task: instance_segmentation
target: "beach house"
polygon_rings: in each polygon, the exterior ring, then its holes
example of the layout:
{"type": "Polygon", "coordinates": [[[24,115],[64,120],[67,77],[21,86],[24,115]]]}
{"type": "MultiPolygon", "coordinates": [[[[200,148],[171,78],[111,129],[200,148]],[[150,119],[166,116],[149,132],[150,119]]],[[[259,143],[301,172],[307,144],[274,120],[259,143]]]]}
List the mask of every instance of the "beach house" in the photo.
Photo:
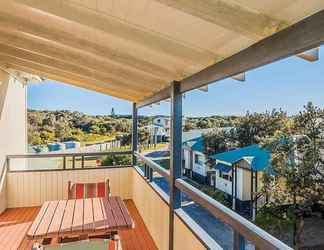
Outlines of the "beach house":
{"type": "Polygon", "coordinates": [[[212,181],[211,185],[227,194],[232,199],[233,209],[244,211],[250,211],[252,217],[254,217],[257,211],[257,208],[261,206],[265,201],[265,197],[259,195],[262,187],[262,177],[265,171],[271,173],[270,157],[271,156],[268,150],[261,148],[258,144],[251,145],[226,152],[211,155],[209,158],[215,161],[212,165],[215,170],[215,174],[211,177],[212,181]]]}

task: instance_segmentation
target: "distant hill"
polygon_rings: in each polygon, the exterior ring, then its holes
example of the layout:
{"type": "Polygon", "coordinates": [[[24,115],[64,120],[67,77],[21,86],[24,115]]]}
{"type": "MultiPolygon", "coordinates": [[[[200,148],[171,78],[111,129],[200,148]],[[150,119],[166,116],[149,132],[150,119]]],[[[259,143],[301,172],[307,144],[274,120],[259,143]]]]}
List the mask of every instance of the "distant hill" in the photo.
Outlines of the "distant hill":
{"type": "Polygon", "coordinates": [[[30,145],[35,145],[46,144],[55,141],[63,141],[74,140],[82,142],[104,140],[115,136],[119,134],[129,133],[131,126],[131,116],[107,115],[108,116],[99,115],[87,115],[83,113],[64,110],[54,111],[48,111],[28,110],[28,141],[30,145]]]}
{"type": "MultiPolygon", "coordinates": [[[[59,142],[73,140],[83,142],[89,142],[106,140],[121,134],[129,134],[131,130],[131,115],[89,115],[76,111],[60,110],[56,111],[40,110],[28,110],[28,143],[31,145],[42,145],[50,142],[59,141],[59,142]]],[[[239,118],[235,116],[211,116],[209,117],[187,117],[184,126],[184,130],[211,128],[216,127],[226,127],[233,126],[239,118]]],[[[152,122],[153,117],[143,116],[139,116],[139,126],[142,127],[152,122]]]]}

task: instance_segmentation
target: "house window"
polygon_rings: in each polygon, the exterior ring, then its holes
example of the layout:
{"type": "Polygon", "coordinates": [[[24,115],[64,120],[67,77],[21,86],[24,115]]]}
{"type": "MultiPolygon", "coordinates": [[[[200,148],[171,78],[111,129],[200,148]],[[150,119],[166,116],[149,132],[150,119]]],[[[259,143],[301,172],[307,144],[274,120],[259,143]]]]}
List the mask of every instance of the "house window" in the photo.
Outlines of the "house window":
{"type": "Polygon", "coordinates": [[[195,162],[194,160],[195,164],[202,165],[204,164],[203,159],[203,157],[197,154],[195,154],[195,162]]]}
{"type": "Polygon", "coordinates": [[[232,177],[230,173],[226,173],[221,171],[219,173],[219,177],[231,182],[232,181],[232,177]]]}
{"type": "Polygon", "coordinates": [[[197,155],[195,155],[195,163],[198,164],[199,160],[199,156],[197,155]]]}

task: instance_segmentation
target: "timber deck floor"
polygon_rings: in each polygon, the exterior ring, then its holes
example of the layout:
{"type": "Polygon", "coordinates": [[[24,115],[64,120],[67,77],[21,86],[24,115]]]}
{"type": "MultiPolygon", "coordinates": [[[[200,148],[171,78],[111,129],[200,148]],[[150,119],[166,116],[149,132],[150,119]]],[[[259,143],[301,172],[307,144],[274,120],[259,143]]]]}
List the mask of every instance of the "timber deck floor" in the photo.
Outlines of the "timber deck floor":
{"type": "MultiPolygon", "coordinates": [[[[31,207],[27,208],[14,208],[8,209],[0,215],[0,249],[7,250],[26,249],[30,250],[32,246],[33,241],[27,239],[25,235],[33,220],[36,216],[40,208],[38,207],[31,207]]],[[[119,232],[120,237],[123,250],[157,250],[157,248],[137,209],[133,201],[127,200],[125,203],[135,223],[135,227],[136,228],[119,232]]]]}

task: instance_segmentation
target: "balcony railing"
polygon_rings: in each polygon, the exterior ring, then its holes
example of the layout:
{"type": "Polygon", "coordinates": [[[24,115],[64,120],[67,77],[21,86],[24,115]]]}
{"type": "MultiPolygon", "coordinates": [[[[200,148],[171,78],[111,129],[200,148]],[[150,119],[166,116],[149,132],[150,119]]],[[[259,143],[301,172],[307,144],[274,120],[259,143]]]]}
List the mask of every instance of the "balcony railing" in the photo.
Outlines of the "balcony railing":
{"type": "MultiPolygon", "coordinates": [[[[168,192],[160,188],[154,181],[155,176],[163,177],[168,184],[170,177],[170,172],[162,167],[151,159],[137,152],[134,155],[142,168],[135,166],[87,166],[87,158],[91,157],[90,161],[104,156],[123,155],[130,155],[132,151],[115,151],[113,152],[87,153],[41,154],[10,155],[7,159],[7,167],[2,171],[3,175],[8,177],[8,197],[8,207],[40,205],[45,199],[62,199],[66,194],[63,186],[68,178],[84,180],[100,178],[109,177],[113,186],[112,190],[126,199],[133,199],[158,246],[162,249],[167,249],[168,244],[164,241],[171,239],[167,236],[168,228],[168,220],[159,221],[159,216],[168,216],[169,199],[168,192]],[[54,159],[64,161],[80,159],[81,163],[78,168],[74,163],[68,169],[67,164],[52,169],[44,168],[17,169],[14,165],[14,160],[41,159],[54,159]],[[29,192],[37,192],[38,195],[34,196],[29,192]],[[42,184],[37,181],[42,182],[42,178],[47,179],[42,184]],[[147,189],[144,185],[149,185],[152,189],[147,189]],[[162,230],[166,233],[156,233],[162,230]],[[155,190],[152,194],[149,190],[155,190]],[[159,196],[154,196],[155,192],[159,196]],[[88,170],[88,172],[79,170],[88,170]]],[[[235,249],[292,249],[252,223],[191,185],[182,178],[177,178],[174,185],[195,203],[206,209],[209,213],[232,229],[233,233],[233,238],[229,240],[235,249]],[[254,247],[246,248],[247,239],[254,247]]],[[[181,232],[189,235],[198,247],[202,249],[221,249],[221,245],[217,242],[195,221],[186,213],[184,208],[175,209],[176,218],[175,223],[177,230],[173,233],[177,236],[173,239],[179,243],[179,227],[186,232],[181,232]]],[[[1,178],[1,184],[5,178],[1,178]]]]}
{"type": "MultiPolygon", "coordinates": [[[[189,196],[192,200],[206,209],[219,220],[231,227],[234,232],[233,245],[234,249],[245,249],[245,239],[251,242],[255,247],[255,249],[293,249],[288,246],[251,222],[225,206],[191,185],[182,178],[177,178],[174,185],[185,194],[189,196]]],[[[161,175],[169,180],[169,172],[150,159],[136,152],[135,155],[144,165],[144,175],[149,181],[153,181],[153,175],[154,171],[161,175]]]]}
{"type": "MultiPolygon", "coordinates": [[[[46,171],[57,170],[82,169],[88,169],[102,167],[104,168],[112,166],[106,166],[102,165],[102,161],[105,157],[109,156],[124,155],[131,155],[133,151],[127,150],[129,151],[114,151],[100,152],[66,153],[45,153],[31,154],[9,155],[7,157],[7,167],[11,172],[18,171],[46,171]],[[16,166],[11,162],[18,163],[16,166]],[[20,163],[23,167],[18,167],[20,163]],[[36,161],[42,161],[39,163],[36,161]]],[[[124,165],[131,165],[130,160],[129,163],[124,165]]]]}

